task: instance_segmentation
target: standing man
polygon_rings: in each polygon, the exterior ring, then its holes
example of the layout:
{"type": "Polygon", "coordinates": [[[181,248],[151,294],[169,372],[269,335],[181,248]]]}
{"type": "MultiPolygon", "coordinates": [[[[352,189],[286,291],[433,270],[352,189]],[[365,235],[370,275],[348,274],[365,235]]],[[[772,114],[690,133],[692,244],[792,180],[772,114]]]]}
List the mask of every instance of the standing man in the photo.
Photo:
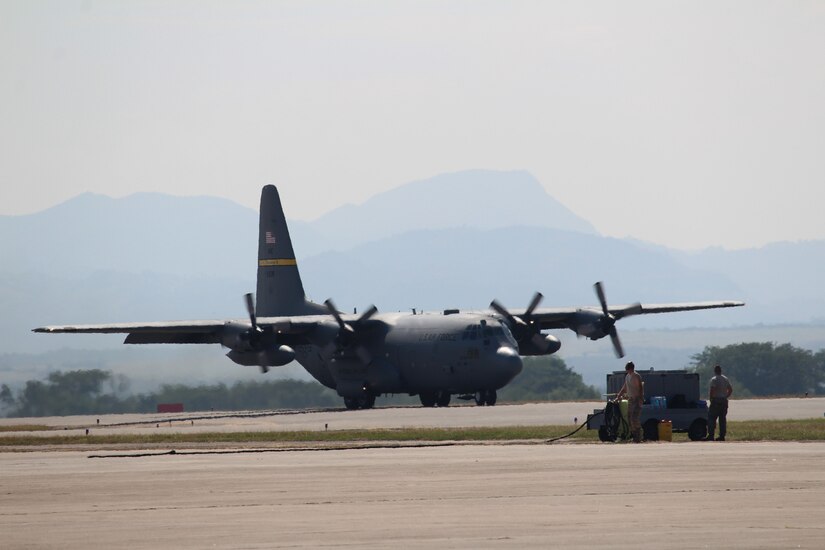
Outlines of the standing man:
{"type": "Polygon", "coordinates": [[[727,377],[722,374],[721,366],[717,364],[714,368],[714,375],[710,381],[709,390],[709,398],[710,404],[708,412],[708,435],[706,440],[713,441],[715,432],[717,417],[719,424],[719,436],[715,441],[725,441],[726,429],[726,417],[728,409],[728,399],[732,393],[732,387],[727,377]]]}
{"type": "Polygon", "coordinates": [[[631,434],[634,442],[639,444],[642,440],[641,433],[641,424],[640,420],[643,400],[644,400],[644,388],[641,376],[635,372],[635,366],[632,361],[627,363],[625,368],[626,374],[625,380],[623,385],[617,394],[616,399],[619,400],[626,394],[628,399],[628,414],[631,434]]]}

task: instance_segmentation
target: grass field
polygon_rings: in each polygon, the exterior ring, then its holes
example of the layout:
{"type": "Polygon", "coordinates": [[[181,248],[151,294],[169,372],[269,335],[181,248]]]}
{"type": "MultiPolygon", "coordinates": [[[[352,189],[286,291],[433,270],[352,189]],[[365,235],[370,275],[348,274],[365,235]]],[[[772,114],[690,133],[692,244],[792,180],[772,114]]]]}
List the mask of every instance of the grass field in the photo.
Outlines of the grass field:
{"type": "MultiPolygon", "coordinates": [[[[307,431],[209,433],[124,434],[120,435],[60,435],[48,436],[15,434],[23,429],[28,432],[50,429],[45,426],[29,425],[0,428],[0,449],[14,447],[68,446],[85,445],[97,446],[180,444],[242,444],[246,445],[279,443],[288,444],[323,444],[401,442],[521,442],[536,443],[566,436],[571,432],[570,426],[521,426],[490,428],[445,428],[351,430],[307,431]]],[[[807,419],[803,420],[728,422],[727,441],[825,441],[825,419],[807,419]]],[[[597,432],[583,429],[563,440],[571,442],[598,442],[597,432]]],[[[673,442],[688,442],[687,434],[673,433],[673,442]]]]}

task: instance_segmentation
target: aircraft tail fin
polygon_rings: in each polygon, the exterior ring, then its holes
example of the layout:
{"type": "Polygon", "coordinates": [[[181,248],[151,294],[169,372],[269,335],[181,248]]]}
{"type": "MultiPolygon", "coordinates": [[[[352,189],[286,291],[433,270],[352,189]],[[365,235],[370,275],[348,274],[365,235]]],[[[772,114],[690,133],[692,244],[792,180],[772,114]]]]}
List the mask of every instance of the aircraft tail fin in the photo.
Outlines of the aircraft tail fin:
{"type": "Polygon", "coordinates": [[[327,313],[323,306],[309,302],[306,299],[285,217],[277,188],[271,184],[262,189],[260,208],[258,266],[257,272],[256,313],[258,317],[285,316],[294,316],[327,313]]]}

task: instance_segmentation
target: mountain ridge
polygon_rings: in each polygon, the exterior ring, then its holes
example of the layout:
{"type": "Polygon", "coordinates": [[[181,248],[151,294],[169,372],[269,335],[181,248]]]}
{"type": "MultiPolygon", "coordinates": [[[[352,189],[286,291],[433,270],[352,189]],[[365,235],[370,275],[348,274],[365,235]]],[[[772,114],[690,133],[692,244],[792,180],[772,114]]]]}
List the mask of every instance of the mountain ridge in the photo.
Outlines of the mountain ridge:
{"type": "MultiPolygon", "coordinates": [[[[307,294],[318,302],[330,297],[347,309],[375,303],[383,310],[462,308],[484,309],[494,297],[511,307],[524,307],[535,290],[545,293],[544,306],[597,305],[591,284],[603,280],[611,303],[694,301],[714,299],[742,299],[749,305],[730,312],[697,312],[622,321],[632,327],[803,322],[824,317],[825,299],[818,296],[818,273],[825,271],[825,241],[788,242],[738,252],[719,249],[691,252],[565,228],[531,225],[533,218],[520,216],[519,205],[532,202],[520,194],[508,198],[508,215],[489,221],[497,206],[485,201],[480,212],[460,199],[470,184],[465,180],[455,186],[459,191],[442,211],[442,220],[459,224],[451,227],[429,227],[420,215],[403,232],[381,231],[373,212],[387,210],[397,220],[405,216],[397,210],[412,203],[396,194],[394,210],[381,201],[351,206],[350,215],[333,223],[341,209],[325,214],[326,227],[290,219],[290,228],[307,294]],[[333,226],[360,226],[336,236],[328,236],[333,226]],[[462,211],[461,216],[449,217],[450,209],[462,211]],[[485,222],[470,227],[465,219],[485,222]]],[[[257,212],[228,200],[214,197],[174,197],[157,193],[137,193],[119,200],[89,193],[33,215],[0,217],[0,302],[6,315],[0,318],[0,345],[11,351],[52,345],[50,341],[29,333],[32,326],[78,322],[135,321],[202,318],[244,318],[241,295],[254,289],[257,242],[257,212]]],[[[547,194],[527,172],[468,171],[405,185],[407,194],[418,189],[423,201],[449,181],[487,174],[493,194],[525,187],[531,194],[547,194]],[[514,174],[519,183],[508,186],[504,180],[514,174]]]]}

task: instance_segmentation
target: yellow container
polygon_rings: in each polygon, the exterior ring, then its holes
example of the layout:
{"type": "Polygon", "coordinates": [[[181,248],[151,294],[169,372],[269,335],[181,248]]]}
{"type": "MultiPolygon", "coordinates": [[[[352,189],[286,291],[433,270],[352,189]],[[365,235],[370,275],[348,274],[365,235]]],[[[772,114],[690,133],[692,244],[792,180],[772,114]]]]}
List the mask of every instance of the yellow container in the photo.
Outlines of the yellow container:
{"type": "Polygon", "coordinates": [[[672,441],[672,422],[669,420],[661,420],[658,425],[658,431],[659,441],[672,441]]]}
{"type": "Polygon", "coordinates": [[[629,411],[629,403],[627,399],[622,399],[619,404],[620,406],[621,415],[625,423],[629,422],[628,409],[629,411]]]}
{"type": "Polygon", "coordinates": [[[626,439],[630,436],[629,419],[629,403],[627,399],[622,399],[619,404],[620,408],[621,416],[623,421],[620,425],[619,432],[618,436],[622,439],[626,439]]]}

